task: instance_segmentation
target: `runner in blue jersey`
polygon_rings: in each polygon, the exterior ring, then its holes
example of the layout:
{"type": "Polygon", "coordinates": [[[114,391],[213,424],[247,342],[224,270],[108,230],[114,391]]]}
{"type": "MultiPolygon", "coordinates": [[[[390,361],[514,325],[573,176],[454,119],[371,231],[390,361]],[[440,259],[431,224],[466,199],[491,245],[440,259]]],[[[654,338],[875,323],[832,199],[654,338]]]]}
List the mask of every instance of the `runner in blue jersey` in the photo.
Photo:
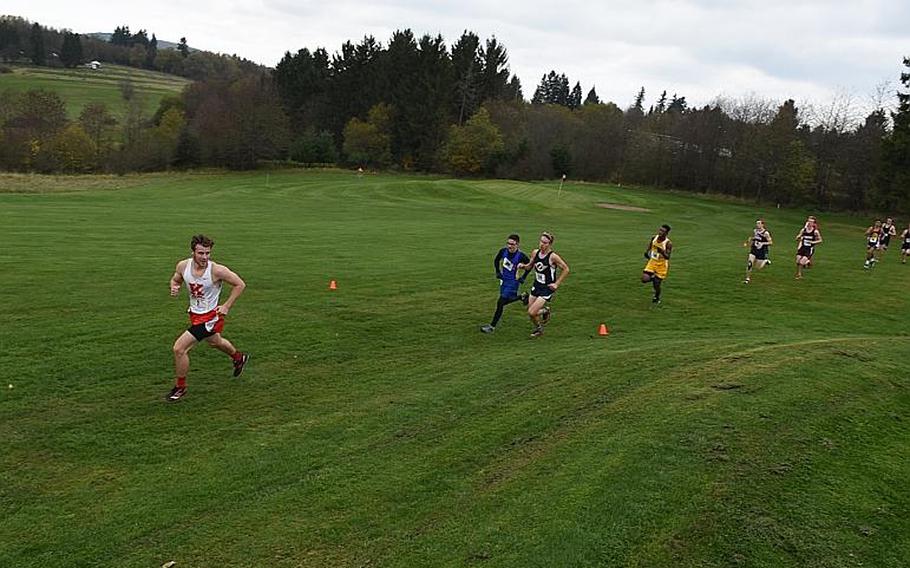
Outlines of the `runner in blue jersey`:
{"type": "Polygon", "coordinates": [[[504,306],[520,300],[527,305],[527,294],[519,294],[519,289],[531,269],[525,269],[522,276],[518,277],[518,265],[529,263],[529,257],[518,248],[520,239],[518,234],[510,234],[507,239],[507,245],[498,251],[493,260],[496,277],[500,283],[500,293],[494,315],[490,324],[483,325],[480,330],[485,333],[493,333],[502,315],[504,306]]]}

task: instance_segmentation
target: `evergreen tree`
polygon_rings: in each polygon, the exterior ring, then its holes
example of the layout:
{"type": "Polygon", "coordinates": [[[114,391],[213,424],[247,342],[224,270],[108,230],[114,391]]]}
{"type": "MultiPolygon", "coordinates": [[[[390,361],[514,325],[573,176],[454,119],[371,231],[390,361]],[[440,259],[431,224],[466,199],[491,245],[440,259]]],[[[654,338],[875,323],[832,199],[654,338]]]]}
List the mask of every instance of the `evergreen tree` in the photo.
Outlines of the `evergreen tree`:
{"type": "Polygon", "coordinates": [[[504,96],[504,100],[516,100],[523,101],[524,99],[521,84],[519,79],[517,76],[513,75],[506,89],[504,96]]]}
{"type": "Polygon", "coordinates": [[[531,103],[536,105],[547,104],[550,98],[549,91],[549,83],[547,74],[543,74],[541,81],[537,87],[531,100],[531,103]]]}
{"type": "Polygon", "coordinates": [[[189,48],[185,37],[181,37],[176,49],[177,49],[184,58],[188,57],[189,53],[189,48]]]}
{"type": "MultiPolygon", "coordinates": [[[[565,74],[561,74],[558,79],[555,99],[554,103],[563,106],[568,106],[570,94],[569,85],[569,80],[565,74]]],[[[580,86],[579,88],[579,95],[580,93],[580,86]]]]}
{"type": "Polygon", "coordinates": [[[505,97],[510,75],[508,64],[508,55],[504,46],[494,37],[486,41],[485,47],[482,51],[482,82],[481,101],[492,100],[499,100],[505,97]]]}
{"type": "MultiPolygon", "coordinates": [[[[653,112],[657,114],[661,114],[665,112],[667,103],[667,94],[665,89],[661,95],[657,103],[653,108],[653,112]]],[[[651,112],[648,113],[651,114],[651,112]]]]}
{"type": "Polygon", "coordinates": [[[643,116],[644,112],[643,103],[645,96],[645,88],[642,86],[634,101],[632,107],[630,107],[630,110],[634,110],[643,116]]]}
{"type": "Polygon", "coordinates": [[[588,93],[584,101],[583,105],[596,104],[601,104],[601,101],[598,96],[594,87],[593,86],[588,93]]]}
{"type": "Polygon", "coordinates": [[[72,68],[82,63],[83,57],[83,53],[81,41],[79,35],[66,31],[63,33],[63,41],[60,54],[60,59],[65,67],[72,68]]]}
{"type": "Polygon", "coordinates": [[[111,44],[125,47],[130,45],[131,34],[128,26],[118,26],[114,31],[110,39],[111,44]]]}
{"type": "Polygon", "coordinates": [[[580,108],[582,101],[582,89],[578,81],[568,96],[566,105],[569,109],[574,110],[580,108]]]}
{"type": "MultiPolygon", "coordinates": [[[[538,86],[532,99],[532,104],[554,104],[564,106],[568,106],[570,95],[568,78],[563,74],[558,75],[552,69],[549,73],[543,76],[540,85],[538,86]]],[[[578,89],[579,107],[580,105],[580,84],[578,89]]]]}
{"type": "Polygon", "coordinates": [[[666,112],[671,113],[684,113],[687,109],[687,103],[684,97],[678,97],[675,92],[670,103],[666,108],[666,112]]]}
{"type": "Polygon", "coordinates": [[[146,50],[146,55],[144,67],[148,69],[154,69],[155,60],[157,56],[157,48],[158,42],[154,33],[151,39],[148,43],[146,50]]]}
{"type": "MultiPolygon", "coordinates": [[[[884,161],[881,187],[882,195],[880,201],[882,207],[899,207],[904,210],[910,210],[910,91],[906,92],[898,92],[898,109],[891,114],[893,125],[891,136],[886,140],[883,146],[883,155],[884,161]]],[[[910,89],[910,71],[901,72],[900,79],[906,89],[910,89]]],[[[910,57],[905,57],[902,64],[910,70],[910,57]]]]}
{"type": "Polygon", "coordinates": [[[305,48],[292,55],[288,51],[276,67],[272,76],[278,93],[291,120],[293,131],[301,134],[309,128],[317,130],[323,129],[321,122],[326,114],[327,92],[329,77],[329,64],[327,51],[320,48],[312,52],[305,48]]]}
{"type": "Polygon", "coordinates": [[[13,23],[4,18],[0,18],[0,57],[5,61],[10,61],[18,58],[20,47],[20,38],[16,27],[13,23]]]}
{"type": "Polygon", "coordinates": [[[453,115],[457,124],[462,125],[476,110],[480,103],[482,94],[484,62],[481,58],[480,40],[477,35],[466,30],[452,48],[451,56],[455,78],[454,109],[453,115]]]}
{"type": "Polygon", "coordinates": [[[139,45],[147,48],[149,44],[149,39],[146,30],[142,29],[130,37],[128,43],[129,46],[139,45]]]}
{"type": "Polygon", "coordinates": [[[31,60],[34,65],[39,66],[45,66],[47,61],[44,43],[44,36],[42,28],[38,23],[34,23],[31,28],[30,39],[31,60]]]}

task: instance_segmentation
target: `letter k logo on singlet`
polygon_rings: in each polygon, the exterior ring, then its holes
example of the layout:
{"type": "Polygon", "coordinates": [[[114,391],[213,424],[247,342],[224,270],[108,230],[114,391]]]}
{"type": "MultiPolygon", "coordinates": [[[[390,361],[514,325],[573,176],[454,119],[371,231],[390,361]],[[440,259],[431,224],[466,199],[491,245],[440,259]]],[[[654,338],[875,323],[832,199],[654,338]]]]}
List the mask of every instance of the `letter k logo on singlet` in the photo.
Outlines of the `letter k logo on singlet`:
{"type": "Polygon", "coordinates": [[[200,298],[204,296],[204,291],[203,293],[204,286],[203,284],[195,283],[188,283],[189,288],[190,296],[194,298],[200,298]]]}

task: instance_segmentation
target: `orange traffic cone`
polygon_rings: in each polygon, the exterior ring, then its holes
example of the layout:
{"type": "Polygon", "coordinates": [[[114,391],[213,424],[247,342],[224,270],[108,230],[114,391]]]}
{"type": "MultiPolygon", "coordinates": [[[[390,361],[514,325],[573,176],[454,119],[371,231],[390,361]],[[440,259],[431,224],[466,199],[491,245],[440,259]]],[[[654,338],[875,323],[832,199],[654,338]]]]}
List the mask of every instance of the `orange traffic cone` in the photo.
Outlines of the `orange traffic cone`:
{"type": "Polygon", "coordinates": [[[335,290],[337,289],[337,285],[335,280],[331,280],[329,285],[329,289],[331,290],[335,290]]]}
{"type": "Polygon", "coordinates": [[[608,328],[605,324],[601,323],[598,332],[599,337],[600,336],[605,336],[609,335],[609,330],[608,328]]]}

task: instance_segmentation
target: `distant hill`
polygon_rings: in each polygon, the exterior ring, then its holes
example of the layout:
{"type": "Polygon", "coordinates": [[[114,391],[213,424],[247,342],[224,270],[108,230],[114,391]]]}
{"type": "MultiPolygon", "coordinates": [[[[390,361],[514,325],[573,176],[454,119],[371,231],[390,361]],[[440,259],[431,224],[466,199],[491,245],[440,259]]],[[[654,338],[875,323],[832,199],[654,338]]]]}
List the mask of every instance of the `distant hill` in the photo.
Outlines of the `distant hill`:
{"type": "MultiPolygon", "coordinates": [[[[109,43],[113,33],[97,32],[82,34],[83,35],[104,41],[109,43]]],[[[160,49],[176,49],[179,43],[158,39],[157,48],[160,49]]],[[[191,52],[200,50],[196,48],[188,47],[191,52]]]]}
{"type": "Polygon", "coordinates": [[[179,94],[191,80],[160,72],[104,63],[101,69],[93,70],[82,67],[73,69],[14,66],[11,73],[0,74],[0,92],[8,90],[21,92],[32,89],[44,89],[56,92],[66,102],[68,115],[72,118],[78,117],[85,105],[92,102],[101,102],[106,104],[115,116],[122,117],[126,107],[121,93],[122,85],[128,81],[146,113],[153,114],[163,96],[179,94]]]}

